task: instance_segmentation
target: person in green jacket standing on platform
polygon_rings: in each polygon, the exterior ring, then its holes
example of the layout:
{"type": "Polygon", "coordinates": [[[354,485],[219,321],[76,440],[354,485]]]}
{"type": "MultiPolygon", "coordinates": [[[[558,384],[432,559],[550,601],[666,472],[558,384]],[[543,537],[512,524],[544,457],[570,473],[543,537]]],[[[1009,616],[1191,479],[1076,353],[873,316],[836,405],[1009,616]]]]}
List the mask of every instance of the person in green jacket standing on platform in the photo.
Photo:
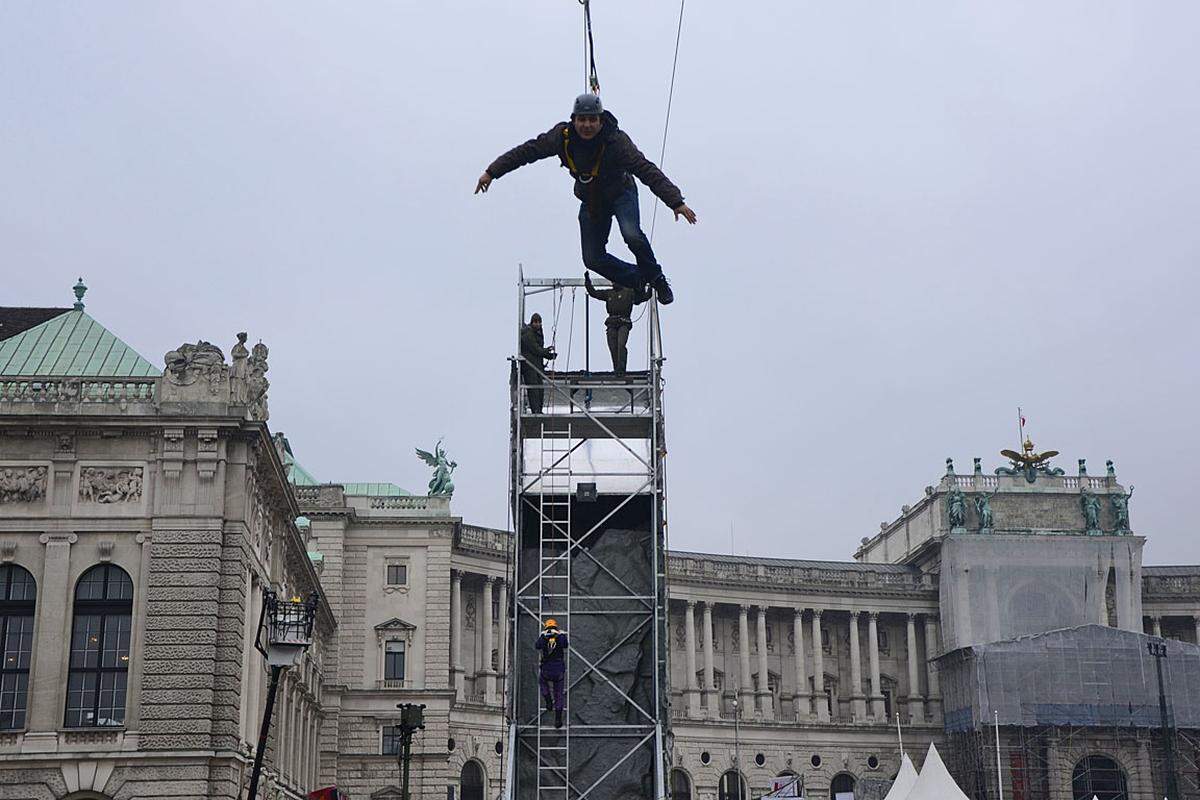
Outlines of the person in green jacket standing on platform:
{"type": "Polygon", "coordinates": [[[633,289],[616,285],[609,289],[596,289],[592,283],[589,275],[585,274],[585,287],[588,295],[598,300],[605,302],[608,315],[606,322],[607,341],[612,360],[614,372],[618,375],[625,374],[627,365],[627,342],[632,326],[632,311],[635,305],[642,303],[649,299],[650,293],[648,289],[633,289]]]}

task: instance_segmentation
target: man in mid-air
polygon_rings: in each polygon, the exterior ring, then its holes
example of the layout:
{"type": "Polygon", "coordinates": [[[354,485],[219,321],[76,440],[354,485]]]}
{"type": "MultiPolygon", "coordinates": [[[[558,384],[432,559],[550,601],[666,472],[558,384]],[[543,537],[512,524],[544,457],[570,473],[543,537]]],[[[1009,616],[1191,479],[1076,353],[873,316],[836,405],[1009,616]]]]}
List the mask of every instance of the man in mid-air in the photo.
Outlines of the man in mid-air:
{"type": "Polygon", "coordinates": [[[576,99],[570,122],[559,122],[547,132],[508,151],[495,160],[480,176],[475,192],[487,192],[492,181],[520,167],[556,155],[574,179],[574,194],[581,202],[579,217],[583,261],[586,267],[622,286],[639,290],[648,286],[654,290],[660,303],[669,304],[674,300],[672,290],[655,257],[648,238],[641,228],[637,189],[633,176],[640,180],[679,217],[695,225],[696,215],[685,203],[680,191],[659,168],[642,154],[627,134],[620,130],[615,116],[603,109],[599,96],[585,93],[576,99]],[[624,239],[637,263],[631,264],[608,253],[606,247],[614,216],[624,239]]]}

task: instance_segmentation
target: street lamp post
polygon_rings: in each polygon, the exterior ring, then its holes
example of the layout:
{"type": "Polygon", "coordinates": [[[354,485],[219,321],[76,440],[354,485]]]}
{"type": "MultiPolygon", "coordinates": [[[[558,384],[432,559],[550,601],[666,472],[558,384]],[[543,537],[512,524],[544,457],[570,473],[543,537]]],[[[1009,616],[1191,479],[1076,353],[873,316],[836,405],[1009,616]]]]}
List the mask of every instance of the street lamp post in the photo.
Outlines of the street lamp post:
{"type": "Polygon", "coordinates": [[[295,664],[311,644],[313,628],[319,596],[315,591],[304,602],[298,597],[281,601],[273,591],[265,590],[263,608],[256,634],[255,647],[265,657],[270,668],[270,681],[248,794],[248,800],[256,800],[258,787],[280,675],[285,668],[295,664]]]}
{"type": "Polygon", "coordinates": [[[1162,729],[1165,755],[1164,764],[1164,789],[1168,800],[1178,800],[1179,796],[1176,781],[1174,758],[1174,742],[1169,723],[1163,676],[1163,661],[1167,654],[1167,648],[1164,641],[1152,641],[1147,643],[1148,652],[1155,658],[1158,683],[1161,727],[1162,729]]]}
{"type": "Polygon", "coordinates": [[[405,703],[396,705],[401,711],[401,717],[399,726],[401,739],[398,755],[402,772],[402,800],[409,800],[409,770],[411,758],[411,744],[414,733],[418,730],[424,729],[423,711],[426,707],[425,704],[414,704],[405,703]]]}

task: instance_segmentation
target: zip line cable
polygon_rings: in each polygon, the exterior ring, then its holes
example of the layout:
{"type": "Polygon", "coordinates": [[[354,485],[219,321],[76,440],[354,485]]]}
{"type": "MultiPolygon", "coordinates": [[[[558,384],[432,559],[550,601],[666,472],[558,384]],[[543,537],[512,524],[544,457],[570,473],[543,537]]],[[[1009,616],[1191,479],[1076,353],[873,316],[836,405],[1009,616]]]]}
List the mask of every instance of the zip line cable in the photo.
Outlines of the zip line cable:
{"type": "Polygon", "coordinates": [[[600,88],[594,54],[594,45],[590,12],[590,0],[577,0],[583,6],[584,16],[585,44],[585,91],[590,91],[595,94],[599,94],[600,88]]]}
{"type": "MultiPolygon", "coordinates": [[[[686,0],[681,0],[671,77],[670,81],[668,101],[658,167],[662,168],[665,163],[665,156],[676,76],[682,29],[686,0]]],[[[653,242],[656,224],[657,211],[659,203],[655,202],[653,207],[650,241],[653,242]]]]}

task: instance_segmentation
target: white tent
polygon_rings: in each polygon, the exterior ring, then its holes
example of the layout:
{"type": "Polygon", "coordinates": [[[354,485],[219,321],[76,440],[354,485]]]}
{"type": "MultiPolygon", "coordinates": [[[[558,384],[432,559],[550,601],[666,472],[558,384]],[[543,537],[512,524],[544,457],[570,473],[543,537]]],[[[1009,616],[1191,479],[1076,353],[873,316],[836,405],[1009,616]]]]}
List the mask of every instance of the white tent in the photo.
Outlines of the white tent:
{"type": "Polygon", "coordinates": [[[938,753],[935,746],[931,743],[920,772],[919,776],[906,800],[970,800],[967,796],[961,791],[949,773],[938,753]]]}
{"type": "Polygon", "coordinates": [[[918,778],[918,773],[907,754],[905,752],[902,756],[902,764],[889,792],[883,800],[906,800],[918,778]]]}

